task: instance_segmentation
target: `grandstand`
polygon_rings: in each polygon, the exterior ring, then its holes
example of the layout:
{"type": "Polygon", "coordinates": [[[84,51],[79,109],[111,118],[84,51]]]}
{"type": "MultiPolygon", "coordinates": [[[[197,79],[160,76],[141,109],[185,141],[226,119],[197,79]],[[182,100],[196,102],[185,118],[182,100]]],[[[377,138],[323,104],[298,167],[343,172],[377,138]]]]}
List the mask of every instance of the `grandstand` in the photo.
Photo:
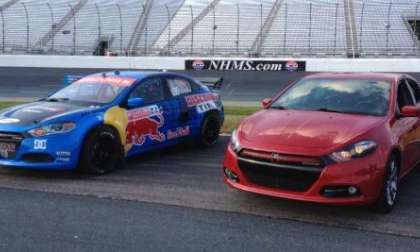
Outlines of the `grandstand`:
{"type": "Polygon", "coordinates": [[[414,0],[286,0],[95,0],[0,0],[0,51],[5,54],[38,54],[103,55],[109,53],[116,55],[165,55],[182,56],[303,57],[313,56],[321,57],[419,57],[420,3],[414,0]]]}

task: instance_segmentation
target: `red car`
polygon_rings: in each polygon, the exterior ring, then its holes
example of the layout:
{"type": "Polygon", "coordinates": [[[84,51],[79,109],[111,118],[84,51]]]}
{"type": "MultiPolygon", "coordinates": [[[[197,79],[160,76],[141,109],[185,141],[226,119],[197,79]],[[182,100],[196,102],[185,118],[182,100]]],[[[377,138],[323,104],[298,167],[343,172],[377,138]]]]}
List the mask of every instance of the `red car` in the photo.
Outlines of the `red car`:
{"type": "Polygon", "coordinates": [[[223,170],[226,183],[230,186],[248,192],[289,199],[330,204],[347,205],[374,205],[382,212],[390,212],[397,201],[399,181],[415,167],[420,159],[420,88],[415,79],[407,75],[365,73],[367,74],[344,73],[342,74],[317,74],[306,77],[287,87],[274,99],[264,99],[262,103],[264,109],[245,119],[232,135],[230,143],[226,151],[223,170]]]}

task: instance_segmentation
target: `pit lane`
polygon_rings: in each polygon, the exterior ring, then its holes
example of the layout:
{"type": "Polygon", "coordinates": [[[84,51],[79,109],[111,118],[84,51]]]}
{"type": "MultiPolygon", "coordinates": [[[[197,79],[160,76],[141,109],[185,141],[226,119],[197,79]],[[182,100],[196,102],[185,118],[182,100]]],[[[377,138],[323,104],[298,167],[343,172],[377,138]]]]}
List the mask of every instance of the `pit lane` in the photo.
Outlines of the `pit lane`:
{"type": "Polygon", "coordinates": [[[420,172],[418,168],[404,180],[401,186],[400,201],[393,213],[386,215],[378,214],[365,207],[340,207],[303,203],[253,195],[228,188],[222,181],[221,165],[225,148],[228,143],[228,136],[223,136],[217,145],[209,149],[200,149],[190,145],[186,145],[158,152],[128,160],[126,168],[104,176],[95,177],[82,175],[74,172],[47,172],[0,169],[0,188],[46,192],[61,193],[65,194],[127,200],[212,210],[248,214],[273,218],[345,228],[416,238],[420,238],[420,219],[417,215],[420,211],[420,200],[418,194],[420,190],[420,172]]]}

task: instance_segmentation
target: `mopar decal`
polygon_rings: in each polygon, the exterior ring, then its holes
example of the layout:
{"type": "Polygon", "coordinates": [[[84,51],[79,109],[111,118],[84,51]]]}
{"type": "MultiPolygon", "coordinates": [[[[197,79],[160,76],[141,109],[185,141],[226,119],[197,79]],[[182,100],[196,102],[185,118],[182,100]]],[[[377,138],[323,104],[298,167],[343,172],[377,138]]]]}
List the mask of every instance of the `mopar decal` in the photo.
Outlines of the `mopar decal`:
{"type": "Polygon", "coordinates": [[[164,117],[161,111],[158,106],[154,105],[148,107],[136,109],[128,111],[128,115],[127,138],[126,143],[129,144],[139,145],[143,145],[148,137],[151,140],[162,142],[166,140],[165,134],[164,134],[159,130],[164,124],[164,117]]]}
{"type": "Polygon", "coordinates": [[[57,151],[56,154],[56,161],[63,162],[70,162],[71,152],[67,151],[57,151]]]}
{"type": "Polygon", "coordinates": [[[291,60],[287,61],[269,60],[205,60],[197,59],[195,60],[185,60],[185,66],[186,70],[205,70],[228,71],[306,71],[306,61],[299,61],[291,60]]]}

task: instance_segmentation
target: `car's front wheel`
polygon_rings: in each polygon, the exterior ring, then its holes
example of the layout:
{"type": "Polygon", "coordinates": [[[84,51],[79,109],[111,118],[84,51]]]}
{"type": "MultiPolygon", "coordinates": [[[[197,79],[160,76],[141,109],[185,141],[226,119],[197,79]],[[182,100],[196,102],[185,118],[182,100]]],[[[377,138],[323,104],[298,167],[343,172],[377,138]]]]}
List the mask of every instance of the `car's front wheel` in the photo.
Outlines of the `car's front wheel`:
{"type": "Polygon", "coordinates": [[[398,159],[396,155],[391,155],[386,168],[381,194],[376,204],[376,209],[383,213],[387,213],[391,212],[395,205],[398,197],[399,181],[399,164],[398,159]]]}
{"type": "Polygon", "coordinates": [[[90,174],[99,175],[105,174],[115,170],[123,166],[124,164],[124,149],[122,146],[120,138],[117,131],[108,126],[100,126],[92,131],[86,138],[81,154],[79,166],[80,171],[90,174]]]}

